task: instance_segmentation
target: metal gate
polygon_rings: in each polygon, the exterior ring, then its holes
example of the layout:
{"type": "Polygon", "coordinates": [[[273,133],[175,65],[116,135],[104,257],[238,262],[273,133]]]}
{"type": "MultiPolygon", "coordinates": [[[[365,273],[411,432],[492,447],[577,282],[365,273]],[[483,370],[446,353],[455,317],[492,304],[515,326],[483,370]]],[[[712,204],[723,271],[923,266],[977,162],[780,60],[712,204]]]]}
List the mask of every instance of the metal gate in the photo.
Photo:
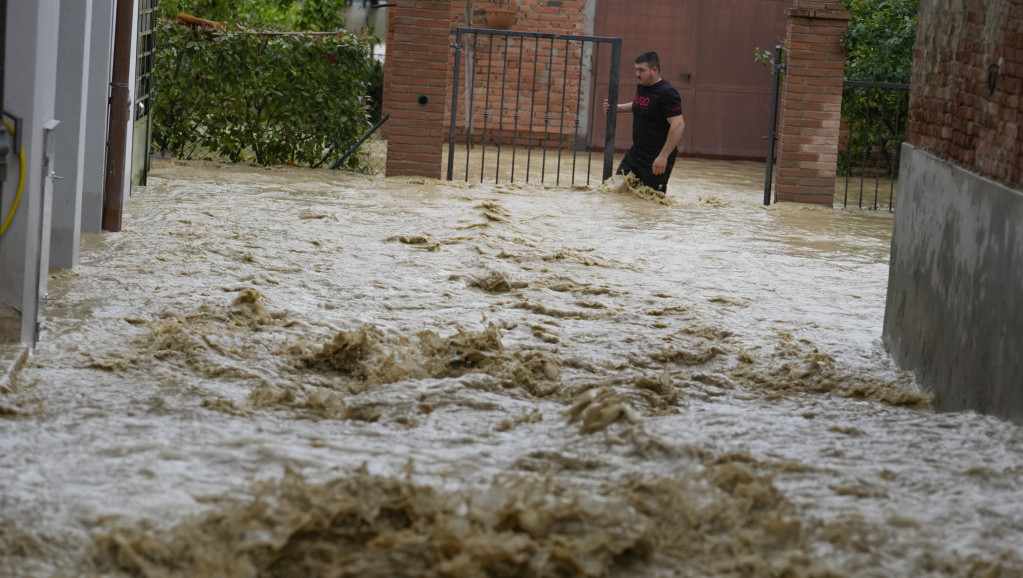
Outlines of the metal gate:
{"type": "Polygon", "coordinates": [[[594,88],[594,71],[608,66],[611,80],[607,98],[611,105],[605,130],[601,182],[611,177],[613,170],[617,96],[621,62],[621,39],[617,38],[469,28],[458,28],[456,34],[447,165],[447,180],[455,180],[456,148],[464,147],[464,169],[460,175],[467,182],[471,179],[514,182],[518,180],[575,184],[584,180],[589,186],[593,172],[593,149],[586,144],[591,140],[595,114],[603,115],[603,101],[594,88]],[[460,106],[460,90],[464,90],[464,106],[460,106]],[[464,87],[460,88],[464,67],[464,87]]]}
{"type": "Polygon", "coordinates": [[[777,129],[781,79],[786,67],[782,45],[776,45],[771,63],[772,75],[772,85],[770,101],[769,125],[768,132],[763,138],[767,141],[766,158],[766,170],[763,205],[769,206],[772,201],[773,170],[776,154],[776,145],[778,138],[777,129]]]}
{"type": "Polygon", "coordinates": [[[157,15],[156,9],[158,0],[140,0],[137,13],[138,22],[136,44],[136,59],[134,100],[132,110],[133,127],[132,132],[131,185],[145,185],[150,163],[150,144],[152,124],[150,94],[152,86],[152,72],[154,63],[155,36],[154,31],[157,15]]]}
{"type": "MultiPolygon", "coordinates": [[[[905,140],[908,112],[909,84],[854,81],[843,81],[842,114],[837,172],[844,185],[841,205],[848,208],[853,201],[858,207],[876,210],[884,206],[890,212],[894,211],[897,191],[897,181],[901,144],[905,140]]],[[[764,138],[767,142],[766,169],[763,204],[770,205],[772,201],[773,169],[777,136],[777,109],[779,102],[779,84],[786,68],[780,46],[776,46],[772,63],[774,76],[771,100],[772,112],[768,133],[764,138]]],[[[836,198],[839,185],[836,181],[836,198]]]]}
{"type": "Polygon", "coordinates": [[[877,210],[887,200],[887,211],[894,211],[896,199],[899,156],[901,144],[905,139],[910,84],[851,81],[845,80],[843,90],[843,137],[839,153],[839,169],[844,178],[843,206],[850,206],[850,192],[857,197],[857,207],[877,210]]]}

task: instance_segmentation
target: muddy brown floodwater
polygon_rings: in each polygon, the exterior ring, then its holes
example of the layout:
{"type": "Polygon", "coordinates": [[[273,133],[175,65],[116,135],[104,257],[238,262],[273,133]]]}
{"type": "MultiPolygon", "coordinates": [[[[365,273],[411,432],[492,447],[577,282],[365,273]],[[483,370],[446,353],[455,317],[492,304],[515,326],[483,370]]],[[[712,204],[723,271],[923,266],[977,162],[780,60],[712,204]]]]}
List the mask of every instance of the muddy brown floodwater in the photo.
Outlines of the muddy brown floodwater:
{"type": "Polygon", "coordinates": [[[328,171],[163,161],[127,203],[123,233],[85,237],[78,269],[53,274],[44,338],[0,400],[0,574],[13,577],[568,576],[1023,576],[1023,430],[1009,422],[973,413],[936,413],[912,377],[894,368],[880,343],[892,216],[789,205],[761,207],[762,164],[680,160],[667,199],[642,194],[626,186],[568,187],[450,183],[419,178],[378,178],[328,171]]]}

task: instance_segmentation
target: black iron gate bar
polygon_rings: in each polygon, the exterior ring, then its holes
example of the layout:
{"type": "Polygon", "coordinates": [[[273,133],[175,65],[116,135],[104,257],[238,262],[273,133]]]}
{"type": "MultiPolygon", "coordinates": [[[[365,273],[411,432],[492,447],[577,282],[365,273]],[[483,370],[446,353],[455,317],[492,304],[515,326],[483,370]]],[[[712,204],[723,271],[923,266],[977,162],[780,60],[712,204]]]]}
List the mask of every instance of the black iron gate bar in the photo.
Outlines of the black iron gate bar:
{"type": "MultiPolygon", "coordinates": [[[[895,173],[899,150],[899,141],[889,151],[885,133],[879,130],[876,143],[865,137],[861,149],[860,179],[858,207],[863,209],[863,194],[867,161],[875,144],[879,145],[874,161],[874,199],[872,209],[877,210],[880,192],[880,160],[882,153],[888,157],[889,196],[888,205],[889,212],[894,210],[895,173]]],[[[852,170],[852,158],[855,151],[854,137],[857,127],[856,111],[854,106],[849,121],[849,137],[845,152],[846,159],[845,174],[845,188],[843,198],[843,206],[848,206],[849,182],[852,170]]],[[[845,80],[842,86],[847,89],[863,89],[887,92],[899,91],[908,92],[910,85],[903,83],[871,82],[845,80]]],[[[895,112],[894,131],[889,135],[897,140],[901,133],[906,119],[902,115],[902,106],[897,106],[895,112]]],[[[869,130],[871,126],[871,106],[866,106],[861,126],[869,130]]],[[[877,124],[883,128],[886,116],[886,101],[883,95],[880,101],[880,119],[877,124]]]]}
{"type": "Polygon", "coordinates": [[[786,68],[781,45],[776,45],[771,63],[772,75],[771,104],[768,134],[763,137],[767,144],[766,156],[764,197],[763,204],[767,206],[771,205],[771,195],[773,180],[773,169],[775,158],[777,138],[777,120],[779,104],[779,94],[781,77],[786,68]]]}
{"type": "MultiPolygon", "coordinates": [[[[456,49],[454,62],[448,155],[447,180],[453,180],[453,170],[459,99],[459,78],[464,35],[504,37],[505,57],[512,38],[521,38],[519,45],[520,60],[516,86],[521,87],[522,70],[521,55],[526,39],[534,39],[534,56],[539,54],[541,39],[550,42],[548,58],[548,75],[553,74],[555,42],[565,41],[565,71],[567,77],[570,42],[581,42],[578,85],[575,103],[580,104],[582,96],[583,74],[586,58],[585,43],[592,43],[594,47],[593,62],[599,63],[599,49],[601,44],[610,44],[611,50],[608,96],[611,107],[608,114],[605,134],[603,180],[609,179],[613,171],[615,132],[617,116],[616,106],[621,62],[622,42],[621,38],[512,31],[461,27],[456,29],[456,42],[451,46],[456,49]]],[[[530,103],[529,143],[526,158],[526,181],[528,183],[533,144],[532,131],[536,105],[535,91],[537,58],[533,57],[533,96],[530,103]]],[[[512,162],[510,178],[514,183],[518,125],[520,119],[521,89],[517,87],[512,138],[512,162]]],[[[548,89],[545,106],[542,162],[540,177],[542,183],[545,177],[550,116],[550,100],[552,91],[548,89]]],[[[466,182],[469,176],[472,112],[476,82],[467,79],[471,84],[468,98],[469,115],[466,128],[466,182]]],[[[484,108],[480,181],[484,179],[489,108],[484,108]]],[[[500,179],[501,143],[504,133],[504,114],[498,114],[497,160],[495,183],[500,179]]],[[[494,42],[488,44],[486,88],[489,102],[494,42]]],[[[504,112],[505,87],[508,66],[502,66],[500,108],[504,112]]],[[[581,120],[578,106],[574,119],[575,127],[574,138],[578,144],[581,120]]],[[[560,185],[561,157],[563,147],[558,146],[556,185],[560,185]]],[[[575,184],[576,154],[577,147],[573,146],[572,173],[572,184],[575,184]]],[[[589,130],[593,130],[594,102],[595,98],[591,98],[589,130]]],[[[561,114],[559,136],[564,137],[565,114],[561,114]]],[[[562,106],[567,95],[567,82],[562,82],[562,106]]],[[[587,181],[588,185],[592,160],[588,150],[587,181]]],[[[590,92],[595,95],[595,89],[590,92]]]]}

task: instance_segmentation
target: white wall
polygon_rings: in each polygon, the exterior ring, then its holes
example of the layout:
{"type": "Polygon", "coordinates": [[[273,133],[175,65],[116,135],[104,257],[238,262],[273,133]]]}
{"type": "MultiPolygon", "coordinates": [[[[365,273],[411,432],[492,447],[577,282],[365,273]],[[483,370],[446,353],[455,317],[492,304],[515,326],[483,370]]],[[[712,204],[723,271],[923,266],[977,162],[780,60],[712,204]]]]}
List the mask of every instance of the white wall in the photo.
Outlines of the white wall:
{"type": "MultiPolygon", "coordinates": [[[[8,2],[7,27],[5,36],[4,109],[24,118],[22,139],[27,163],[23,196],[14,219],[0,242],[0,300],[20,311],[23,319],[21,337],[22,342],[31,343],[35,341],[35,321],[39,308],[39,294],[46,291],[40,284],[40,267],[45,271],[49,255],[41,255],[42,246],[48,245],[49,231],[42,230],[44,212],[43,199],[43,125],[54,119],[56,84],[59,0],[8,2]]],[[[6,218],[16,191],[18,177],[16,161],[3,186],[3,201],[0,211],[6,218]]]]}
{"type": "Polygon", "coordinates": [[[60,122],[54,170],[62,178],[54,181],[50,266],[72,268],[77,264],[81,223],[87,103],[87,88],[91,46],[89,40],[92,16],[92,0],[60,0],[60,14],[57,73],[59,80],[56,97],[56,117],[60,122]]]}
{"type": "Polygon", "coordinates": [[[90,97],[87,103],[85,129],[81,227],[82,231],[97,233],[101,231],[102,223],[107,134],[109,126],[108,105],[113,46],[114,6],[115,0],[92,0],[92,11],[90,45],[90,62],[87,85],[90,97]]]}

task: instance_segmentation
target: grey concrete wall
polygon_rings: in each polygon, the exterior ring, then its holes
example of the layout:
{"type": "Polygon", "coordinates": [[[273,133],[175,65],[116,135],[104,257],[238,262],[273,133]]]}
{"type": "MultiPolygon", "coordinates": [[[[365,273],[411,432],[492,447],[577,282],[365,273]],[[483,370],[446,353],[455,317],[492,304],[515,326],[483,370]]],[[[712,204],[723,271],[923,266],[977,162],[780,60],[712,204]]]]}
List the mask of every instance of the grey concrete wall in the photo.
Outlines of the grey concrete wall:
{"type": "MultiPolygon", "coordinates": [[[[31,2],[8,2],[7,26],[5,38],[4,109],[24,118],[22,139],[27,165],[23,196],[16,215],[6,233],[0,240],[0,300],[22,312],[21,341],[30,343],[34,340],[36,320],[40,305],[38,294],[45,291],[47,251],[42,250],[49,243],[49,231],[44,225],[44,213],[48,212],[43,195],[45,180],[43,166],[44,125],[54,119],[56,82],[59,0],[38,0],[31,2]]],[[[17,189],[17,164],[3,185],[4,201],[0,210],[5,217],[17,189]]]]}
{"type": "Polygon", "coordinates": [[[102,223],[108,124],[108,103],[112,62],[113,8],[114,0],[93,0],[90,43],[90,62],[87,85],[90,97],[87,103],[87,116],[85,124],[85,156],[83,178],[81,230],[98,234],[102,229],[102,223]]]}
{"type": "Polygon", "coordinates": [[[86,88],[88,78],[92,8],[92,0],[61,0],[58,49],[58,78],[55,115],[60,122],[54,165],[55,172],[62,177],[53,183],[53,208],[50,253],[50,266],[72,268],[77,264],[79,249],[84,165],[85,125],[88,99],[86,88]]]}
{"type": "Polygon", "coordinates": [[[938,410],[972,409],[1023,423],[1023,193],[948,163],[923,150],[907,144],[903,146],[899,183],[899,206],[895,216],[887,302],[883,333],[886,345],[900,367],[915,372],[919,383],[933,391],[938,410]]]}

